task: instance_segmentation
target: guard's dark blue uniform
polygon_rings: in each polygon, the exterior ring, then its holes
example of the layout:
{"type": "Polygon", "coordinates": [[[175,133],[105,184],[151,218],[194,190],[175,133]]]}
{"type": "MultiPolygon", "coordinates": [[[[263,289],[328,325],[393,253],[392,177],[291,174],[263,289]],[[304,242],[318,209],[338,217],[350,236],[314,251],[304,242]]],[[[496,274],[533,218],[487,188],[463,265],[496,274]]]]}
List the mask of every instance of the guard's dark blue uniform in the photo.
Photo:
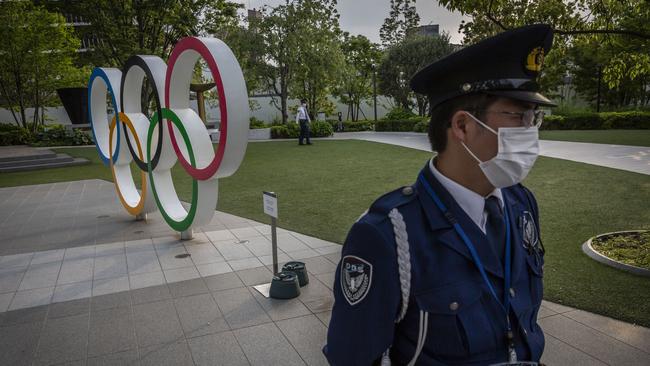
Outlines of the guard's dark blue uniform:
{"type": "MultiPolygon", "coordinates": [[[[352,226],[342,251],[342,261],[338,266],[334,288],[335,301],[324,353],[332,365],[368,365],[378,363],[387,348],[393,365],[409,364],[415,353],[418,341],[423,335],[419,328],[423,314],[427,313],[428,323],[417,365],[482,365],[507,361],[506,324],[504,312],[488,290],[464,242],[427,192],[420,180],[409,189],[398,189],[379,198],[359,221],[352,226]],[[396,207],[403,216],[408,236],[411,270],[409,304],[405,317],[396,324],[402,305],[394,229],[387,214],[396,207]]],[[[502,262],[491,249],[485,235],[465,213],[446,190],[434,177],[426,165],[421,174],[474,244],[490,280],[500,299],[509,292],[511,303],[510,315],[518,360],[539,361],[544,347],[544,336],[537,322],[537,314],[542,300],[543,250],[539,238],[538,209],[532,194],[520,184],[501,190],[509,219],[512,242],[512,280],[510,289],[503,289],[504,273],[502,262]]]]}

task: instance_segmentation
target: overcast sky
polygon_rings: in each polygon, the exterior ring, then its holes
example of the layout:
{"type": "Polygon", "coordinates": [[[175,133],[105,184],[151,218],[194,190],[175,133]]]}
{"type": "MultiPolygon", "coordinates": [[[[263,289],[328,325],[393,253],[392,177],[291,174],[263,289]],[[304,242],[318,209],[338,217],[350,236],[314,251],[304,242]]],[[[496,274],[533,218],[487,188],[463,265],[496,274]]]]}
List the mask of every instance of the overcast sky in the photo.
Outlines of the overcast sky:
{"type": "MultiPolygon", "coordinates": [[[[380,43],[379,30],[384,20],[389,15],[390,5],[390,0],[338,0],[338,10],[340,14],[340,24],[342,29],[353,34],[360,34],[364,35],[374,42],[380,43]]],[[[452,43],[460,43],[462,39],[462,34],[458,33],[458,28],[463,17],[458,13],[452,13],[440,6],[436,0],[417,0],[416,7],[421,19],[420,20],[421,25],[434,24],[440,24],[440,32],[445,31],[450,34],[452,43]]],[[[285,2],[283,0],[235,0],[243,4],[248,8],[260,8],[265,5],[274,6],[285,2]]]]}

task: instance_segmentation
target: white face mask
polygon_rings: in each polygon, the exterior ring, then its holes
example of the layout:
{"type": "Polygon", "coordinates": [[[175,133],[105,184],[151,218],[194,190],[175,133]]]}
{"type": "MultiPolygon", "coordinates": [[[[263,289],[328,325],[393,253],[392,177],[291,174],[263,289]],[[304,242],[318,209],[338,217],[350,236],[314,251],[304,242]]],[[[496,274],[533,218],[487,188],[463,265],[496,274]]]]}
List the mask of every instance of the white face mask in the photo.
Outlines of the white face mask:
{"type": "Polygon", "coordinates": [[[524,180],[533,166],[539,154],[539,148],[538,127],[528,127],[500,128],[496,131],[485,124],[472,115],[468,113],[473,119],[491,132],[498,136],[498,151],[495,157],[487,161],[483,162],[462,142],[462,144],[468,152],[479,164],[479,166],[490,183],[496,188],[505,188],[519,183],[524,180]]]}

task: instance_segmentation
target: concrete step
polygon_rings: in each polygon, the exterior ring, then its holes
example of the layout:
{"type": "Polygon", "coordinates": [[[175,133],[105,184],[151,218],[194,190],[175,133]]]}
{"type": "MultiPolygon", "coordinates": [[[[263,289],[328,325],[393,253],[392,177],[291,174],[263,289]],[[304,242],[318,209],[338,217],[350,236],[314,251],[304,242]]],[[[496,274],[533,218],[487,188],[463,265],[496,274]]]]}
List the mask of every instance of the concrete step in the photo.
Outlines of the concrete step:
{"type": "Polygon", "coordinates": [[[43,164],[38,164],[18,166],[8,167],[0,167],[0,173],[17,172],[22,171],[39,170],[51,168],[66,167],[73,166],[86,165],[91,163],[90,161],[84,158],[70,158],[70,161],[62,161],[43,164]]]}
{"type": "Polygon", "coordinates": [[[56,153],[50,150],[44,149],[36,149],[25,146],[8,146],[0,148],[0,163],[3,163],[17,161],[31,159],[29,160],[44,159],[50,159],[55,157],[58,155],[56,153]]]}
{"type": "Polygon", "coordinates": [[[20,160],[16,160],[7,162],[0,162],[0,168],[19,167],[24,166],[49,164],[54,163],[69,162],[73,161],[73,158],[66,154],[53,154],[55,155],[46,158],[40,157],[27,157],[20,160]]]}

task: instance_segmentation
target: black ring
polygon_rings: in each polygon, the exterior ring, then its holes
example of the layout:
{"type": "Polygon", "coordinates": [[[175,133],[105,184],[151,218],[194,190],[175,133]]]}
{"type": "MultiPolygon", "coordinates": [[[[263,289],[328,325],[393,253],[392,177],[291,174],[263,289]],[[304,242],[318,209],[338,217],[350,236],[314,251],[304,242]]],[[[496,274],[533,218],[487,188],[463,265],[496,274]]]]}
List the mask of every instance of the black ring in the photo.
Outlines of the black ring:
{"type": "MultiPolygon", "coordinates": [[[[156,168],[159,160],[162,148],[163,132],[162,110],[161,103],[158,93],[155,80],[151,71],[145,61],[139,56],[135,55],[130,57],[126,62],[123,68],[120,91],[120,103],[123,113],[125,113],[124,94],[125,96],[124,89],[126,76],[131,68],[135,66],[141,68],[152,85],[157,107],[157,111],[159,127],[158,140],[155,152],[152,160],[151,161],[152,170],[156,168]]],[[[127,146],[137,166],[143,171],[148,171],[147,163],[141,160],[134,150],[129,138],[127,129],[123,122],[123,124],[127,146]]]]}

